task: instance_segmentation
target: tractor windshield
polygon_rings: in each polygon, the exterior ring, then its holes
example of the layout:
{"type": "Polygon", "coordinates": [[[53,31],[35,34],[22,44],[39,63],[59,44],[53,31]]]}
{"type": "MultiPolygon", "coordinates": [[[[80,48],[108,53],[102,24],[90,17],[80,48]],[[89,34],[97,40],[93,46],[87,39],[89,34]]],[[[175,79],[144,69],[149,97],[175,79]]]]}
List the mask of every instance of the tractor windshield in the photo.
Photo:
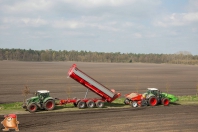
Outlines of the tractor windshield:
{"type": "Polygon", "coordinates": [[[148,90],[147,92],[148,94],[152,94],[156,96],[159,95],[159,91],[157,90],[148,90]]]}
{"type": "Polygon", "coordinates": [[[49,93],[48,92],[46,93],[42,93],[38,92],[36,93],[40,100],[44,100],[45,98],[49,97],[49,93]]]}

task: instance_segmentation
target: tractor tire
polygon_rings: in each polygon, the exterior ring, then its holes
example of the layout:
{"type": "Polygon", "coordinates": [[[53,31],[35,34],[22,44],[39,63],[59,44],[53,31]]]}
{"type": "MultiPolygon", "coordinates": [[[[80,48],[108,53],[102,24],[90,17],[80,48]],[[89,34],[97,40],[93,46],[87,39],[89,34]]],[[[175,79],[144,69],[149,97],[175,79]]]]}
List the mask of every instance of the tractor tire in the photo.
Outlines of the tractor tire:
{"type": "Polygon", "coordinates": [[[104,107],[104,102],[100,100],[96,101],[96,106],[97,108],[101,108],[104,107]]]}
{"type": "Polygon", "coordinates": [[[55,101],[53,100],[47,100],[44,104],[44,106],[45,110],[49,111],[54,109],[55,107],[55,101]]]}
{"type": "Polygon", "coordinates": [[[86,106],[85,102],[83,101],[79,101],[77,107],[80,109],[84,109],[86,106]]]}
{"type": "Polygon", "coordinates": [[[164,98],[162,99],[162,103],[164,106],[168,106],[170,102],[168,98],[164,98]]]}
{"type": "Polygon", "coordinates": [[[33,113],[37,111],[38,107],[35,103],[32,103],[27,106],[27,110],[31,113],[33,113]]]}
{"type": "Polygon", "coordinates": [[[126,105],[129,105],[130,104],[130,100],[126,98],[124,101],[125,106],[126,105]]]}
{"type": "Polygon", "coordinates": [[[148,101],[148,104],[151,106],[156,106],[158,102],[157,98],[155,97],[150,97],[148,101]]]}
{"type": "Polygon", "coordinates": [[[131,106],[135,108],[136,107],[138,107],[138,105],[137,101],[133,101],[131,105],[131,106]]]}
{"type": "Polygon", "coordinates": [[[88,100],[86,103],[88,108],[94,108],[95,106],[95,102],[91,100],[88,100]]]}

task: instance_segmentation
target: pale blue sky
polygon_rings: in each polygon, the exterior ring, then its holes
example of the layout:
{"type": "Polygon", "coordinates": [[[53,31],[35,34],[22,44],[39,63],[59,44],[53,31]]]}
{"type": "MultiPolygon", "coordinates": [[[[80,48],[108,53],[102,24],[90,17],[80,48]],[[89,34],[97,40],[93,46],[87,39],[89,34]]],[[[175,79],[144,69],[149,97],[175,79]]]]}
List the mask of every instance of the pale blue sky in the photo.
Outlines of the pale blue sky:
{"type": "Polygon", "coordinates": [[[125,0],[47,0],[0,0],[0,48],[15,48],[41,50],[51,49],[54,50],[81,50],[103,52],[139,53],[170,53],[172,54],[181,51],[187,51],[193,54],[198,54],[198,0],[125,0]]]}

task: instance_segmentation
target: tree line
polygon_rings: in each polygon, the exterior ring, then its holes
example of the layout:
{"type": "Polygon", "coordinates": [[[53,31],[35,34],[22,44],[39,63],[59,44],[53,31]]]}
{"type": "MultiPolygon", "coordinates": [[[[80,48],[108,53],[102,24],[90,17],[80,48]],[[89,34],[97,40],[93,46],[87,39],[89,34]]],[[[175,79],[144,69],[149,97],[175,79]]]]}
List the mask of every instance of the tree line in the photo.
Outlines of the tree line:
{"type": "Polygon", "coordinates": [[[22,49],[4,49],[0,48],[0,60],[5,60],[26,61],[70,61],[91,62],[99,62],[120,63],[135,63],[139,62],[144,63],[160,63],[181,64],[186,64],[193,65],[198,64],[198,55],[193,55],[190,53],[186,51],[181,51],[174,54],[151,54],[153,53],[147,54],[126,53],[114,52],[109,53],[101,52],[82,51],[78,51],[72,50],[71,51],[63,50],[56,51],[51,49],[47,50],[36,50],[28,49],[30,50],[22,49]]]}

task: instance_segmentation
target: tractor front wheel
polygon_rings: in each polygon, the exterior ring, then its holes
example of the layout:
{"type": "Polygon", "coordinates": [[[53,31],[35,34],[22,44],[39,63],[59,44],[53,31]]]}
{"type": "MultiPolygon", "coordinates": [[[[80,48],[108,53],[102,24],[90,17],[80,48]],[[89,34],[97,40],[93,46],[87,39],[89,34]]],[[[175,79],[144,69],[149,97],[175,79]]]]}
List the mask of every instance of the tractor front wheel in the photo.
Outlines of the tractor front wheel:
{"type": "Polygon", "coordinates": [[[36,104],[34,103],[32,103],[27,106],[27,110],[32,113],[36,112],[38,108],[36,104]]]}
{"type": "Polygon", "coordinates": [[[53,100],[47,100],[44,105],[45,110],[49,111],[54,109],[55,105],[55,101],[53,100]]]}
{"type": "Polygon", "coordinates": [[[148,102],[150,106],[156,106],[158,101],[157,102],[157,98],[155,97],[150,97],[148,102]]]}

